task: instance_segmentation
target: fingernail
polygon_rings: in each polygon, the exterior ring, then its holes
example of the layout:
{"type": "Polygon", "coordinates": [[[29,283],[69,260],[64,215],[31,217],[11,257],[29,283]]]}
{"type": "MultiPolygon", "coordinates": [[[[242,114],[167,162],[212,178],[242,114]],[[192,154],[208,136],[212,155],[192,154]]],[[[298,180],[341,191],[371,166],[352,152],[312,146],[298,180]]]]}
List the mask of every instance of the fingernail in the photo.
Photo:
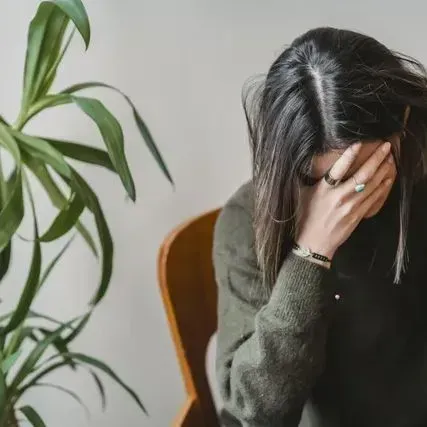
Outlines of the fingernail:
{"type": "Polygon", "coordinates": [[[393,156],[391,154],[387,157],[387,160],[391,165],[394,161],[393,156]]]}
{"type": "Polygon", "coordinates": [[[385,181],[385,185],[388,186],[392,184],[392,179],[388,178],[390,179],[388,179],[385,181]]]}
{"type": "Polygon", "coordinates": [[[384,152],[388,152],[389,148],[390,148],[390,144],[389,142],[385,142],[382,147],[382,149],[384,152]]]}

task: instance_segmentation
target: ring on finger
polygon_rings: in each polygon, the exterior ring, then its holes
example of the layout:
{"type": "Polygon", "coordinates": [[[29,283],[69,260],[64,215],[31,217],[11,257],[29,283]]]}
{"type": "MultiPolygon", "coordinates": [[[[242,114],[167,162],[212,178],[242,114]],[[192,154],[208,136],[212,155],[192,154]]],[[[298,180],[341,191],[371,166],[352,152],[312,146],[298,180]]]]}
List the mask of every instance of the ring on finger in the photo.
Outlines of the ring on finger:
{"type": "Polygon", "coordinates": [[[337,186],[340,182],[340,180],[338,179],[333,178],[330,174],[330,171],[329,171],[325,174],[324,179],[329,185],[333,187],[337,186]]]}
{"type": "Polygon", "coordinates": [[[364,191],[366,186],[366,184],[362,183],[359,184],[354,176],[352,178],[355,184],[354,189],[356,193],[359,193],[364,191]]]}

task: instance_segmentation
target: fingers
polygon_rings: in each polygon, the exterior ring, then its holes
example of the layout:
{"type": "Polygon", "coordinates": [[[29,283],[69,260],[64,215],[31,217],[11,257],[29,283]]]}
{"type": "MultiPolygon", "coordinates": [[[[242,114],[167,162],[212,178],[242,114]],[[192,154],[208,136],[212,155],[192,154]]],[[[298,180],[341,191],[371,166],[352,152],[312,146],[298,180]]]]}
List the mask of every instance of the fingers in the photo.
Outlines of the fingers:
{"type": "Polygon", "coordinates": [[[335,163],[330,170],[329,173],[331,177],[337,180],[342,180],[350,168],[357,157],[361,148],[362,144],[360,143],[353,144],[348,147],[341,156],[335,163]]]}
{"type": "Polygon", "coordinates": [[[390,178],[394,179],[396,172],[393,159],[390,154],[385,162],[384,160],[377,170],[374,175],[366,184],[364,191],[356,194],[354,187],[355,187],[355,183],[353,179],[349,179],[352,181],[352,193],[351,197],[355,199],[355,204],[361,203],[365,199],[369,197],[376,189],[386,178],[390,178]]]}
{"type": "Polygon", "coordinates": [[[380,183],[372,193],[354,210],[354,216],[357,222],[360,222],[372,206],[384,197],[385,194],[389,189],[393,181],[390,177],[384,181],[380,183]]]}
{"type": "Polygon", "coordinates": [[[373,178],[378,169],[390,152],[391,144],[388,142],[384,142],[386,143],[381,144],[369,158],[358,170],[354,175],[354,179],[350,179],[343,183],[342,190],[345,192],[354,192],[355,181],[359,184],[363,184],[367,185],[369,181],[373,178]]]}

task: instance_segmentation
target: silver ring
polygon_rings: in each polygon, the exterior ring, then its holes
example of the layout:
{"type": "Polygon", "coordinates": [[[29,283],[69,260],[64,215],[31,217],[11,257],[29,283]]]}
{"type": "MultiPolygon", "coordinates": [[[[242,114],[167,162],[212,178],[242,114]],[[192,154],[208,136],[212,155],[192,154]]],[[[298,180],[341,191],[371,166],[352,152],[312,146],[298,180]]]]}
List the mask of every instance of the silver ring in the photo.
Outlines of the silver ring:
{"type": "Polygon", "coordinates": [[[329,171],[325,174],[324,179],[329,185],[333,187],[337,186],[340,182],[340,180],[338,179],[333,178],[330,174],[330,171],[329,171]]]}
{"type": "Polygon", "coordinates": [[[355,184],[354,189],[356,193],[358,193],[363,192],[366,186],[367,185],[363,183],[359,184],[354,176],[352,176],[352,180],[353,179],[355,184]]]}

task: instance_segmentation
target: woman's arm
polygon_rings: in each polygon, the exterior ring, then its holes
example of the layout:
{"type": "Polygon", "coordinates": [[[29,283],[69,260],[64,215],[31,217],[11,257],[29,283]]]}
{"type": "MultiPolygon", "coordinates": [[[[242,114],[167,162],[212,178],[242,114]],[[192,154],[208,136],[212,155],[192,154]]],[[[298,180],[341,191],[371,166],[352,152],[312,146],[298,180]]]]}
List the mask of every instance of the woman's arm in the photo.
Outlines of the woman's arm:
{"type": "Polygon", "coordinates": [[[300,420],[302,409],[317,378],[323,368],[327,325],[325,309],[333,300],[333,290],[329,288],[323,279],[327,269],[291,254],[285,260],[271,295],[263,287],[254,252],[252,220],[244,198],[238,195],[226,205],[217,223],[214,247],[214,263],[219,290],[217,374],[226,412],[236,418],[244,427],[277,426],[296,427],[300,420]]]}

